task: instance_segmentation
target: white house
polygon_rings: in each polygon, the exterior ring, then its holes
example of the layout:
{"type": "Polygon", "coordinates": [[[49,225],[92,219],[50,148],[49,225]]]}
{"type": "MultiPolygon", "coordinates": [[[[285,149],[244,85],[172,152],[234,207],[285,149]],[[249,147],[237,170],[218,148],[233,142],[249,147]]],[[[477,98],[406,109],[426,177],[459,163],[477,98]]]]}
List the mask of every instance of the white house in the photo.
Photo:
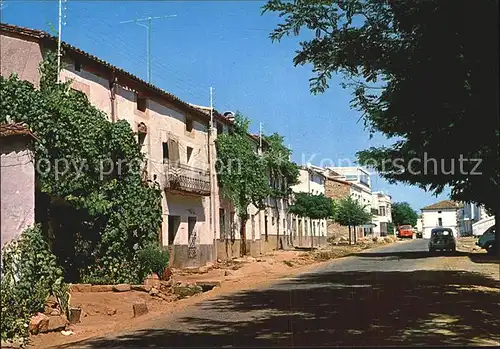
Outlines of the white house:
{"type": "Polygon", "coordinates": [[[394,233],[388,231],[388,223],[392,221],[392,200],[391,196],[381,191],[377,191],[372,193],[372,205],[373,209],[372,212],[377,213],[372,217],[373,228],[373,232],[374,236],[384,236],[390,233],[394,233]]]}
{"type": "MultiPolygon", "coordinates": [[[[293,244],[300,246],[317,246],[326,243],[327,225],[326,219],[315,219],[311,220],[308,218],[291,216],[292,236],[293,244]],[[313,241],[311,241],[311,236],[313,237],[313,241]]],[[[325,177],[321,168],[317,168],[313,165],[308,167],[303,167],[299,169],[299,184],[291,187],[292,191],[295,193],[304,192],[316,195],[325,194],[325,177]]]]}
{"type": "Polygon", "coordinates": [[[432,228],[441,227],[451,228],[455,237],[458,237],[458,231],[459,212],[462,207],[459,203],[451,200],[446,200],[427,206],[421,209],[422,212],[423,238],[430,238],[432,228]]]}
{"type": "Polygon", "coordinates": [[[463,212],[462,230],[466,231],[467,233],[471,233],[475,236],[479,236],[483,234],[485,230],[486,230],[495,224],[494,216],[489,215],[484,207],[485,206],[478,205],[474,203],[464,203],[463,212]]]}

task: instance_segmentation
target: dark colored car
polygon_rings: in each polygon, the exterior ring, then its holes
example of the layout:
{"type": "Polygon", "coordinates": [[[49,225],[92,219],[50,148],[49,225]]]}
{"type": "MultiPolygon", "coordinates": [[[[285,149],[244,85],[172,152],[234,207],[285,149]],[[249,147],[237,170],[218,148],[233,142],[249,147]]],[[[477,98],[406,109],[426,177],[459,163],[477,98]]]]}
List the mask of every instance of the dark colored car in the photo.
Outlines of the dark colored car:
{"type": "Polygon", "coordinates": [[[476,245],[477,245],[488,252],[488,254],[495,254],[496,250],[496,230],[494,225],[493,225],[485,231],[481,237],[480,237],[476,243],[476,245]]]}
{"type": "Polygon", "coordinates": [[[456,242],[454,237],[453,232],[450,228],[434,228],[431,232],[431,236],[429,242],[429,251],[434,252],[438,250],[445,251],[456,251],[456,242]]]}

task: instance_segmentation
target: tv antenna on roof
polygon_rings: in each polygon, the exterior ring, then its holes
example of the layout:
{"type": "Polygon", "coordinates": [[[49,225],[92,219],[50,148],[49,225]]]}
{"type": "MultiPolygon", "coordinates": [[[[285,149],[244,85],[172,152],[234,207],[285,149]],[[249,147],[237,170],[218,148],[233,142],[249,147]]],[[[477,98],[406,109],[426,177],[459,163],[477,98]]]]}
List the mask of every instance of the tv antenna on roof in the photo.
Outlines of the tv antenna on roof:
{"type": "Polygon", "coordinates": [[[151,47],[152,45],[151,36],[152,20],[159,19],[163,19],[168,18],[175,17],[178,15],[167,15],[163,16],[149,17],[137,19],[118,22],[121,24],[130,23],[134,23],[143,27],[147,28],[147,79],[148,83],[151,83],[151,77],[152,79],[151,70],[151,47]],[[146,24],[142,24],[141,22],[146,22],[146,24]]]}

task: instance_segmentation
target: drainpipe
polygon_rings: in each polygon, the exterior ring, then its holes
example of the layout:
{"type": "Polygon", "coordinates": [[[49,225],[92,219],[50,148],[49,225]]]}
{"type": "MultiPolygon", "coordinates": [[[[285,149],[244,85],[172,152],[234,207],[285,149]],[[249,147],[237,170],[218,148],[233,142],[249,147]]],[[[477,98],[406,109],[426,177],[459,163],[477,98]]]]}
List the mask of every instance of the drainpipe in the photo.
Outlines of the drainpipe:
{"type": "Polygon", "coordinates": [[[110,92],[111,112],[111,120],[113,123],[117,121],[116,110],[116,87],[117,79],[115,75],[115,69],[113,69],[112,72],[112,78],[109,84],[110,86],[110,92]]]}

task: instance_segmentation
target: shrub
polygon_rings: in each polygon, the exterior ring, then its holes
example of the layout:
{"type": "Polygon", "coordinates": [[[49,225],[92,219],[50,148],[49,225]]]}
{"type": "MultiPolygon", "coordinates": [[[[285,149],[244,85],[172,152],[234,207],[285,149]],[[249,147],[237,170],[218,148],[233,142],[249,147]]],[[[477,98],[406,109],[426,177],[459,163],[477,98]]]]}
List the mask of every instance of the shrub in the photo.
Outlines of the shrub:
{"type": "Polygon", "coordinates": [[[56,296],[59,300],[62,309],[67,315],[68,305],[68,288],[63,279],[63,273],[42,234],[39,225],[24,231],[18,240],[12,241],[4,246],[2,250],[1,275],[2,279],[1,288],[1,305],[2,309],[1,326],[1,339],[5,340],[20,337],[25,339],[28,335],[28,327],[30,317],[43,309],[46,298],[50,295],[56,296]]]}
{"type": "Polygon", "coordinates": [[[151,273],[155,273],[161,277],[164,271],[169,265],[169,252],[160,248],[157,244],[152,244],[147,246],[143,249],[138,252],[139,270],[141,270],[141,277],[143,278],[151,273]]]}

